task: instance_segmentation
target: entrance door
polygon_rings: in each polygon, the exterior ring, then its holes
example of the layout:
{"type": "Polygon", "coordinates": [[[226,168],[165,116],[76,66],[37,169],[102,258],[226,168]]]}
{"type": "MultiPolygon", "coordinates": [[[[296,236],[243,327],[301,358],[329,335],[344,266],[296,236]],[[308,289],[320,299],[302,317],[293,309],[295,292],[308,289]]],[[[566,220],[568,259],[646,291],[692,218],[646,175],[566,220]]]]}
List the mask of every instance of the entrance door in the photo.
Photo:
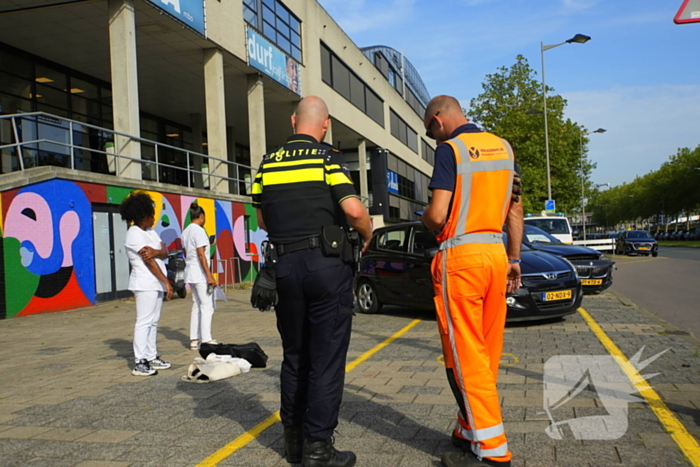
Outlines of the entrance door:
{"type": "Polygon", "coordinates": [[[124,245],[127,229],[127,224],[121,218],[118,212],[118,207],[109,205],[93,205],[93,222],[96,294],[97,303],[127,297],[132,293],[127,290],[129,279],[129,264],[124,245]]]}

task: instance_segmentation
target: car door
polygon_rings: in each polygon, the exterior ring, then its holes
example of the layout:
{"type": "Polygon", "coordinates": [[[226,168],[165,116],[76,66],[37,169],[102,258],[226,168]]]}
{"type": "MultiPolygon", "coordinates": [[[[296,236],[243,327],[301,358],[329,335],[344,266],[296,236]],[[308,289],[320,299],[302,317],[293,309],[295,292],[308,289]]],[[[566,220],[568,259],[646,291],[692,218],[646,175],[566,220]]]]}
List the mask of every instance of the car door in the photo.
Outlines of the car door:
{"type": "Polygon", "coordinates": [[[378,286],[382,288],[387,300],[392,303],[397,302],[402,302],[408,300],[405,296],[406,287],[403,285],[407,278],[409,267],[408,247],[410,232],[410,226],[404,226],[400,227],[387,229],[379,234],[376,245],[377,251],[377,257],[375,266],[378,286]]]}
{"type": "Polygon", "coordinates": [[[409,244],[407,261],[408,275],[407,273],[408,280],[403,285],[406,289],[405,296],[409,297],[414,303],[424,306],[428,306],[433,304],[434,291],[432,282],[431,267],[432,259],[439,245],[433,234],[421,225],[415,225],[412,229],[409,244]]]}

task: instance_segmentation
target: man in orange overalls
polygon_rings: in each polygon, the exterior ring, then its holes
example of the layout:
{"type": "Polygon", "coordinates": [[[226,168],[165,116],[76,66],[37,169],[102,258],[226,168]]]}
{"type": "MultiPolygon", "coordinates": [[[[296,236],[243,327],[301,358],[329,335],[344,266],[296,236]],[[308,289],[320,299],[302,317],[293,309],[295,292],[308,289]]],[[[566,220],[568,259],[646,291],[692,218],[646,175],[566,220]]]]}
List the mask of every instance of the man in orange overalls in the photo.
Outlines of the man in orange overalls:
{"type": "Polygon", "coordinates": [[[520,248],[523,231],[523,212],[518,186],[512,186],[517,173],[512,148],[508,142],[494,135],[480,130],[466,119],[457,100],[449,96],[438,96],[431,100],[426,111],[424,121],[427,136],[436,139],[435,167],[430,186],[432,198],[421,220],[429,230],[439,230],[440,251],[433,260],[432,269],[437,315],[448,379],[459,406],[458,419],[451,440],[464,452],[446,452],[441,460],[447,467],[510,466],[511,456],[503,426],[496,382],[502,349],[506,312],[505,294],[520,287],[520,248]],[[508,247],[504,248],[502,228],[505,222],[508,229],[508,247]]]}

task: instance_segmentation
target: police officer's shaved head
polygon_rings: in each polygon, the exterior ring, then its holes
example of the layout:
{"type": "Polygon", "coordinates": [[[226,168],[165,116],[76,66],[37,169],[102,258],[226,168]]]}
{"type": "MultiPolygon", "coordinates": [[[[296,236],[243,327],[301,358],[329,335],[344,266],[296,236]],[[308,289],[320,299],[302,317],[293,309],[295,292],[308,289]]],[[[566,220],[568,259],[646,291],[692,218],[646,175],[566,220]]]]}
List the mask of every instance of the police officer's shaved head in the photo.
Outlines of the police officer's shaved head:
{"type": "Polygon", "coordinates": [[[309,96],[304,98],[300,101],[292,118],[292,126],[297,134],[305,134],[315,137],[318,141],[322,141],[328,129],[330,123],[328,107],[321,97],[313,96],[309,96]]]}
{"type": "Polygon", "coordinates": [[[430,137],[431,133],[438,143],[445,141],[453,131],[462,125],[468,123],[468,121],[463,112],[459,102],[455,97],[444,95],[438,95],[429,101],[424,117],[424,125],[430,137]]]}

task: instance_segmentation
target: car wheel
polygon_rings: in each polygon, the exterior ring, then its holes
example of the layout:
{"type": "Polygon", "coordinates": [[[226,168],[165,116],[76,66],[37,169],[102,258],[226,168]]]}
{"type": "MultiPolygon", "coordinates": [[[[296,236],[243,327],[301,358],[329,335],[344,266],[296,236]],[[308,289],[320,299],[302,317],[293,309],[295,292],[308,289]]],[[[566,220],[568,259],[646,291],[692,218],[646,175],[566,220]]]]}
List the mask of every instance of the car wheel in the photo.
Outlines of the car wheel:
{"type": "Polygon", "coordinates": [[[368,280],[362,280],[359,284],[356,291],[358,308],[361,313],[368,314],[376,314],[381,310],[382,306],[380,302],[374,285],[368,280]]]}
{"type": "Polygon", "coordinates": [[[656,257],[658,256],[658,252],[653,252],[652,255],[652,257],[656,257]]]}
{"type": "Polygon", "coordinates": [[[632,255],[633,251],[632,247],[628,245],[628,246],[625,247],[625,255],[629,256],[632,255]]]}
{"type": "Polygon", "coordinates": [[[177,293],[178,297],[182,299],[186,298],[187,292],[186,288],[184,287],[183,287],[179,289],[178,288],[177,293]]]}

